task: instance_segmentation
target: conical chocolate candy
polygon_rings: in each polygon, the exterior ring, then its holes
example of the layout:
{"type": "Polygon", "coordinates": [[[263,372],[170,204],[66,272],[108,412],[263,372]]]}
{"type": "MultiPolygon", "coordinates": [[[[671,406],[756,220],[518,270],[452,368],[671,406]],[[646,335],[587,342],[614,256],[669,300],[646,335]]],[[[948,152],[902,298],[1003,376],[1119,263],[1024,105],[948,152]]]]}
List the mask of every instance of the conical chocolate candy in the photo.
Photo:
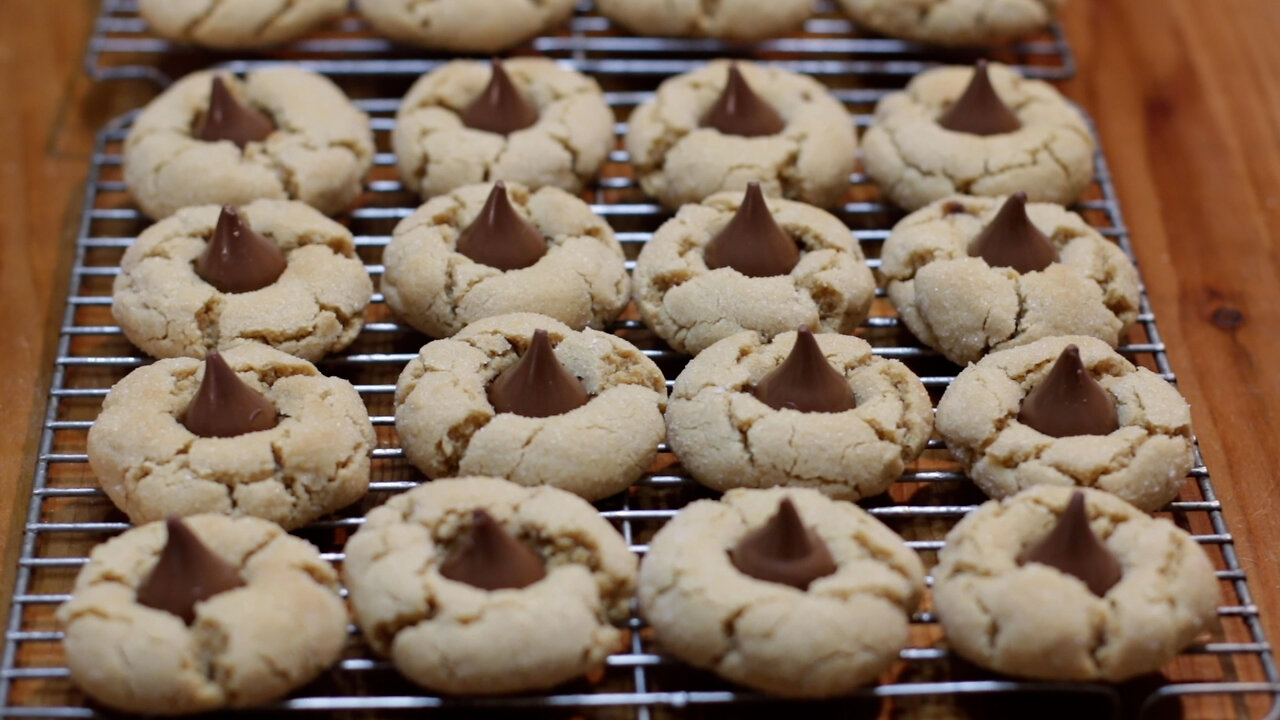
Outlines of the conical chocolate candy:
{"type": "Polygon", "coordinates": [[[535,331],[529,347],[516,363],[506,369],[492,382],[488,391],[488,398],[497,412],[506,412],[528,417],[547,417],[566,413],[585,404],[590,397],[581,382],[564,368],[556,357],[547,332],[540,329],[535,331]]]}
{"type": "Polygon", "coordinates": [[[1041,271],[1060,258],[1049,238],[1032,223],[1026,212],[1027,193],[1019,192],[1009,197],[993,219],[970,244],[969,251],[970,256],[980,257],[992,267],[1009,267],[1020,273],[1041,271]]]}
{"type": "Polygon", "coordinates": [[[504,271],[525,268],[537,262],[547,252],[547,243],[543,235],[517,212],[511,204],[503,181],[497,181],[480,213],[474,221],[460,233],[456,245],[457,251],[475,261],[504,271]]]}
{"type": "Polygon", "coordinates": [[[194,134],[201,140],[212,142],[230,140],[243,150],[248,143],[265,140],[276,128],[271,119],[266,115],[240,102],[230,91],[220,77],[215,76],[212,81],[209,108],[199,120],[194,134]]]}
{"type": "Polygon", "coordinates": [[[846,379],[828,362],[812,333],[806,326],[801,326],[792,350],[781,365],[766,375],[753,389],[754,396],[774,409],[788,408],[804,412],[841,412],[856,407],[856,398],[846,379]]]}
{"type": "Polygon", "coordinates": [[[1078,491],[1073,494],[1069,504],[1047,536],[1037,544],[1027,549],[1018,559],[1020,565],[1033,562],[1049,566],[1080,579],[1097,597],[1101,597],[1122,578],[1122,570],[1118,561],[1108,548],[1101,543],[1091,529],[1086,511],[1084,494],[1078,491]]]}
{"type": "Polygon", "coordinates": [[[494,58],[492,62],[491,78],[485,89],[461,111],[460,117],[466,126],[475,129],[505,135],[535,124],[539,117],[539,110],[524,97],[516,87],[498,59],[494,58]]]}
{"type": "Polygon", "coordinates": [[[709,269],[730,267],[749,277],[768,277],[788,274],[798,262],[800,253],[797,242],[777,225],[768,207],[759,183],[750,181],[741,205],[729,222],[706,246],[704,256],[709,269]]]}
{"type": "Polygon", "coordinates": [[[546,576],[544,562],[538,554],[508,532],[484,509],[476,509],[472,516],[472,524],[467,534],[458,540],[452,552],[440,565],[440,572],[444,577],[486,590],[527,587],[546,576]]]}
{"type": "Polygon", "coordinates": [[[222,209],[206,250],[195,260],[195,269],[198,276],[224,293],[242,293],[260,289],[274,283],[287,267],[287,260],[278,245],[255,232],[243,222],[233,206],[225,205],[222,209]]]}
{"type": "Polygon", "coordinates": [[[1051,437],[1064,437],[1084,435],[1106,435],[1120,427],[1114,399],[1089,373],[1082,363],[1077,346],[1069,345],[1064,349],[1047,375],[1024,397],[1017,420],[1051,437]]]}
{"type": "Polygon", "coordinates": [[[158,560],[151,573],[138,588],[137,601],[143,605],[173,614],[189,625],[195,619],[195,605],[216,595],[246,585],[237,570],[207,548],[182,520],[171,517],[166,520],[167,540],[158,560]]]}
{"type": "Polygon", "coordinates": [[[834,573],[837,567],[825,543],[816,533],[805,526],[791,500],[784,497],[773,517],[763,526],[745,535],[734,548],[729,551],[731,561],[738,570],[753,578],[788,585],[805,591],[814,580],[834,573]]]}
{"type": "Polygon", "coordinates": [[[275,427],[278,420],[277,410],[270,400],[241,381],[216,350],[210,350],[205,357],[205,372],[199,389],[184,413],[182,424],[193,433],[201,437],[231,437],[275,427]]]}
{"type": "Polygon", "coordinates": [[[778,111],[753,91],[736,65],[730,64],[726,85],[718,99],[699,121],[702,126],[713,128],[725,134],[749,137],[764,136],[776,134],[786,126],[778,111]]]}
{"type": "Polygon", "coordinates": [[[988,75],[987,61],[979,60],[975,65],[974,72],[969,84],[961,96],[938,120],[939,125],[953,131],[983,136],[1010,133],[1023,127],[1015,113],[1004,103],[995,90],[988,75]]]}

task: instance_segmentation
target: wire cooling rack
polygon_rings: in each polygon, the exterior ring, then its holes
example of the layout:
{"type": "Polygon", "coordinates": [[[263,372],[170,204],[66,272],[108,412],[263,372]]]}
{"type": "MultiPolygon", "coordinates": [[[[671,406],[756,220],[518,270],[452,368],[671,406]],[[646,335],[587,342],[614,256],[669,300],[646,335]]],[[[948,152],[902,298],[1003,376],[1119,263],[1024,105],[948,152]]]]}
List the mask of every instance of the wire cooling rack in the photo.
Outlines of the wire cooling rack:
{"type": "MultiPolygon", "coordinates": [[[[938,63],[971,64],[979,55],[973,51],[949,50],[862,33],[838,11],[830,0],[819,0],[814,17],[795,33],[747,46],[735,46],[708,39],[670,39],[629,36],[596,12],[592,0],[580,0],[574,17],[555,34],[538,37],[512,51],[516,53],[531,52],[573,62],[581,71],[648,75],[680,73],[714,57],[737,56],[765,59],[811,74],[858,74],[906,78],[938,63]]],[[[219,60],[244,59],[243,52],[222,55],[170,42],[150,33],[146,23],[138,14],[137,0],[103,0],[84,62],[91,77],[99,80],[144,79],[163,87],[187,72],[219,60]]],[[[399,45],[375,34],[357,14],[350,13],[305,38],[268,50],[246,61],[249,67],[287,60],[326,74],[420,74],[452,56],[399,45]]],[[[1019,43],[984,51],[985,56],[1016,66],[1025,76],[1046,79],[1065,79],[1075,75],[1075,60],[1060,26],[1055,22],[1048,30],[1019,43]]]]}
{"type": "MultiPolygon", "coordinates": [[[[989,675],[949,653],[928,601],[913,618],[910,644],[879,684],[840,700],[783,707],[664,656],[635,612],[628,623],[629,643],[599,674],[544,694],[488,699],[436,697],[400,679],[387,662],[373,655],[353,629],[344,659],[325,676],[262,712],[319,714],[325,717],[390,717],[432,710],[548,716],[625,718],[749,716],[753,712],[801,712],[817,716],[908,718],[982,718],[1044,716],[1115,718],[1280,718],[1280,677],[1210,478],[1198,456],[1180,498],[1160,513],[1193,534],[1215,563],[1221,600],[1213,631],[1165,666],[1163,673],[1123,685],[1030,683],[989,675]]],[[[122,181],[120,148],[134,115],[116,119],[98,135],[90,169],[24,534],[0,673],[0,716],[30,718],[112,717],[86,701],[70,682],[53,610],[65,599],[92,546],[130,527],[98,488],[85,456],[86,435],[110,386],[147,359],[124,339],[110,314],[110,291],[122,254],[147,223],[130,203],[122,181]]],[[[358,506],[298,532],[340,564],[345,540],[368,508],[425,480],[405,459],[394,429],[392,395],[397,374],[426,338],[394,321],[378,293],[368,312],[364,331],[349,352],[321,363],[322,371],[350,379],[362,395],[378,434],[370,497],[358,506]]],[[[861,504],[900,533],[931,567],[948,529],[983,500],[936,439],[889,492],[861,504]]],[[[382,274],[381,255],[396,222],[410,214],[420,201],[398,181],[388,140],[403,87],[383,88],[380,95],[346,77],[349,92],[371,116],[379,150],[364,196],[343,219],[355,234],[358,251],[375,279],[382,274]]],[[[656,464],[633,489],[596,504],[639,555],[656,530],[689,501],[711,495],[685,476],[665,445],[656,464]]],[[[614,226],[630,260],[669,214],[645,198],[630,175],[626,153],[616,149],[587,199],[614,226]]],[[[913,341],[882,296],[858,333],[875,345],[877,354],[900,359],[920,375],[935,401],[959,369],[913,341]]],[[[857,173],[846,203],[838,210],[875,269],[881,245],[900,214],[883,204],[873,184],[857,173]]],[[[1098,153],[1096,180],[1076,210],[1133,256],[1104,155],[1098,153]]],[[[1121,350],[1130,359],[1175,381],[1144,290],[1138,323],[1121,350]]],[[[685,363],[633,319],[623,319],[612,330],[643,347],[672,379],[685,363]]],[[[883,90],[860,88],[852,77],[829,82],[863,127],[883,90]]],[[[605,96],[617,113],[621,135],[629,110],[652,93],[609,89],[605,96]]],[[[607,89],[617,78],[600,76],[607,89]]]]}

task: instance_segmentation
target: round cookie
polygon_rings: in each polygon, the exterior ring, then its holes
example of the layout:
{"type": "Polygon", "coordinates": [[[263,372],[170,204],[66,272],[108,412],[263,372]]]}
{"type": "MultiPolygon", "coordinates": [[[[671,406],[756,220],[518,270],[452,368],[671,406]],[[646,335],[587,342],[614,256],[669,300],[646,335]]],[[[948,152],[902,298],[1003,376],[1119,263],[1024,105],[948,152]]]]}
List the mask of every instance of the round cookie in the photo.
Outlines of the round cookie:
{"type": "Polygon", "coordinates": [[[947,46],[970,46],[1008,43],[1046,28],[1065,0],[919,0],[837,0],[840,7],[859,25],[888,36],[947,46]]]}
{"type": "Polygon", "coordinates": [[[507,194],[514,209],[543,235],[548,245],[546,253],[529,267],[505,271],[473,260],[457,250],[459,236],[480,214],[494,186],[484,184],[463,187],[431,200],[398,224],[383,257],[385,268],[381,286],[389,307],[410,325],[433,337],[449,337],[474,321],[496,315],[524,311],[546,314],[575,328],[602,328],[617,317],[629,302],[630,282],[625,270],[624,253],[610,226],[578,198],[554,187],[531,192],[517,184],[507,184],[507,194]]]}
{"type": "Polygon", "coordinates": [[[243,81],[226,72],[195,72],[181,79],[143,109],[134,122],[125,141],[123,156],[125,183],[142,212],[155,219],[163,218],[184,207],[207,204],[244,204],[259,198],[294,199],[307,203],[328,215],[347,208],[360,195],[363,177],[372,164],[374,147],[368,117],[354,106],[334,83],[317,73],[290,67],[277,67],[250,72],[243,81]],[[233,141],[205,142],[196,136],[195,127],[209,107],[213,77],[220,77],[239,101],[268,116],[277,128],[261,141],[249,142],[242,151],[233,141]]]}
{"type": "Polygon", "coordinates": [[[767,200],[768,208],[778,226],[801,245],[800,259],[788,275],[749,277],[728,266],[710,270],[704,253],[709,243],[727,225],[744,202],[742,191],[716,193],[699,204],[684,205],[672,219],[662,225],[640,251],[633,278],[637,306],[647,326],[679,352],[698,354],[716,341],[744,330],[754,330],[770,337],[805,324],[824,332],[851,333],[868,314],[876,284],[857,242],[839,219],[820,209],[802,203],[778,199],[767,200]]]}
{"type": "Polygon", "coordinates": [[[424,3],[419,0],[357,0],[356,9],[376,31],[398,41],[446,51],[469,53],[496,53],[553,30],[566,21],[573,13],[576,0],[483,0],[434,0],[424,3]]]}
{"type": "Polygon", "coordinates": [[[723,0],[714,4],[693,0],[682,0],[674,3],[669,0],[597,0],[597,8],[601,14],[640,35],[709,37],[725,39],[734,42],[753,42],[789,32],[799,25],[813,13],[812,0],[723,0]]]}
{"type": "Polygon", "coordinates": [[[1165,519],[1154,519],[1114,496],[1090,489],[1082,490],[1088,526],[1120,565],[1120,580],[1099,598],[1080,578],[1039,562],[1018,563],[1021,556],[1047,536],[1072,499],[1073,488],[1036,486],[1004,501],[989,501],[964,518],[948,534],[934,574],[934,605],[951,647],[964,658],[997,672],[1045,680],[1099,680],[1115,682],[1157,670],[1212,623],[1219,594],[1212,565],[1192,537],[1165,519]]]}
{"type": "Polygon", "coordinates": [[[518,313],[479,320],[451,338],[426,344],[400,375],[395,393],[396,425],[408,459],[431,478],[483,474],[502,477],[525,486],[552,485],[593,501],[613,494],[633,484],[652,463],[665,432],[661,414],[666,402],[665,382],[659,368],[639,350],[621,338],[590,329],[577,332],[551,318],[530,313],[518,313]],[[579,379],[590,397],[586,404],[562,414],[541,418],[496,411],[487,393],[493,380],[520,357],[537,329],[548,331],[558,360],[568,372],[579,379]]]}
{"type": "Polygon", "coordinates": [[[315,547],[263,519],[197,515],[183,521],[208,550],[237,570],[245,585],[196,603],[192,624],[169,612],[139,603],[139,590],[150,575],[169,537],[163,521],[140,526],[95,547],[86,566],[78,573],[72,598],[58,609],[57,616],[66,633],[63,645],[73,682],[97,701],[128,714],[173,715],[264,704],[312,680],[339,659],[347,638],[347,612],[338,593],[337,572],[321,558],[315,547]]]}
{"type": "Polygon", "coordinates": [[[862,138],[864,169],[891,202],[909,211],[956,193],[985,196],[1002,196],[1025,190],[1032,201],[1068,205],[1077,200],[1092,180],[1095,141],[1082,115],[1047,82],[1023,78],[1003,65],[991,63],[987,70],[996,92],[1021,123],[1020,129],[1000,134],[980,135],[946,129],[937,120],[966,91],[975,69],[967,67],[941,67],[915,75],[903,91],[889,94],[878,103],[873,123],[862,138]]]}
{"type": "Polygon", "coordinates": [[[851,335],[819,334],[814,337],[827,360],[847,382],[859,404],[844,412],[802,412],[792,409],[774,409],[754,396],[751,389],[786,359],[798,340],[795,332],[783,333],[767,343],[750,331],[721,340],[692,359],[676,380],[666,414],[668,440],[687,471],[702,484],[721,491],[737,487],[809,487],[836,499],[853,500],[882,493],[922,451],[932,431],[932,404],[922,382],[900,362],[875,356],[869,343],[851,335]]]}
{"type": "Polygon", "coordinates": [[[636,559],[616,530],[586,501],[551,487],[525,488],[495,478],[467,477],[426,483],[369,512],[358,532],[347,542],[343,574],[357,622],[375,650],[390,657],[401,673],[424,687],[445,693],[496,694],[546,688],[601,668],[608,654],[621,648],[622,633],[612,625],[627,619],[635,585],[636,559]],[[447,558],[474,524],[473,511],[483,509],[509,533],[537,553],[545,565],[545,577],[524,587],[487,590],[442,575],[447,558]]]}
{"type": "Polygon", "coordinates": [[[1151,371],[1135,366],[1102,342],[1090,337],[1067,336],[1040,340],[1024,346],[991,354],[965,369],[946,390],[936,410],[937,432],[974,482],[991,497],[1003,498],[1035,485],[1085,486],[1107,491],[1144,510],[1153,512],[1175,498],[1193,464],[1190,408],[1175,388],[1151,371]],[[1067,345],[1077,345],[1084,368],[1115,400],[1119,429],[1103,436],[1051,437],[1017,420],[1025,396],[1044,378],[1067,345]]]}
{"type": "Polygon", "coordinates": [[[348,381],[323,376],[311,363],[254,342],[227,349],[222,356],[242,381],[267,397],[280,416],[275,428],[229,437],[198,437],[180,421],[204,378],[204,362],[190,358],[165,359],[134,370],[111,389],[87,437],[88,460],[108,497],[137,524],[173,516],[212,513],[266,518],[291,530],[357,501],[368,489],[374,432],[362,400],[348,381]]]}
{"type": "Polygon", "coordinates": [[[832,500],[813,490],[776,488],[765,490],[732,489],[719,501],[702,500],[690,504],[660,530],[649,545],[639,576],[639,606],[663,650],[694,666],[711,670],[734,682],[774,694],[795,697],[829,697],[871,682],[894,662],[907,641],[909,618],[923,591],[923,570],[919,558],[888,528],[856,505],[832,500]],[[823,540],[835,565],[835,573],[814,580],[806,590],[753,577],[737,569],[729,554],[746,534],[764,525],[778,510],[782,498],[790,498],[804,524],[823,540]]]}
{"type": "Polygon", "coordinates": [[[501,62],[515,89],[538,110],[534,124],[506,135],[466,126],[461,113],[487,86],[492,75],[490,62],[453,61],[419,78],[404,98],[397,114],[392,143],[401,177],[409,188],[428,198],[471,184],[503,180],[536,189],[550,185],[576,194],[598,173],[614,144],[614,117],[594,79],[563,67],[546,58],[519,57],[501,62]]]}
{"type": "Polygon", "coordinates": [[[718,60],[694,71],[663,81],[654,98],[640,105],[631,114],[625,143],[643,190],[671,208],[700,201],[719,191],[743,192],[750,181],[759,181],[768,195],[788,198],[827,208],[840,202],[848,190],[857,147],[851,116],[817,79],[775,67],[742,61],[735,62],[751,89],[780,114],[785,126],[776,134],[753,137],[726,134],[712,127],[701,127],[701,119],[718,99],[726,85],[730,62],[718,60]]]}
{"type": "Polygon", "coordinates": [[[975,241],[1009,199],[953,196],[935,202],[899,221],[883,246],[881,271],[886,279],[887,294],[911,333],[958,365],[974,362],[987,353],[1058,335],[1090,335],[1114,347],[1138,316],[1139,298],[1137,270],[1122,250],[1087,224],[1080,216],[1052,203],[1026,204],[1026,215],[1058,253],[1058,260],[1039,271],[1020,273],[1009,267],[992,267],[983,258],[969,256],[975,241]]]}
{"type": "Polygon", "coordinates": [[[144,230],[124,254],[113,288],[112,314],[129,340],[154,357],[203,356],[207,350],[250,340],[264,343],[311,361],[351,345],[363,325],[363,313],[372,296],[372,282],[356,252],[350,231],[300,202],[259,199],[239,209],[237,214],[247,226],[279,246],[288,265],[272,284],[247,292],[222,292],[197,274],[195,263],[209,245],[220,216],[219,206],[188,207],[144,230]]]}
{"type": "Polygon", "coordinates": [[[138,0],[138,12],[156,35],[177,42],[223,49],[256,48],[274,45],[303,36],[327,22],[341,16],[347,9],[347,0],[138,0]]]}

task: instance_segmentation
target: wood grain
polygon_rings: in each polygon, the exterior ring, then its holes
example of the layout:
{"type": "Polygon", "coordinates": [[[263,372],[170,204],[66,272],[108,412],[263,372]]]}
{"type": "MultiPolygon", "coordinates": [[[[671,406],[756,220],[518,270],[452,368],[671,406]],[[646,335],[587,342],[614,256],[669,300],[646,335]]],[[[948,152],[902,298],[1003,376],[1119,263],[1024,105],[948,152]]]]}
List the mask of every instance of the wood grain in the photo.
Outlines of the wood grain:
{"type": "MultiPolygon", "coordinates": [[[[1280,639],[1280,493],[1276,492],[1269,455],[1280,450],[1280,374],[1270,367],[1280,352],[1275,334],[1280,298],[1275,227],[1280,229],[1280,83],[1279,3],[1269,0],[1233,0],[1229,3],[1180,0],[1070,0],[1063,19],[1079,64],[1079,75],[1063,89],[1095,117],[1112,168],[1137,255],[1182,390],[1191,401],[1197,431],[1269,636],[1280,639]]],[[[7,102],[0,119],[0,198],[0,306],[5,328],[0,335],[0,497],[0,537],[6,558],[0,588],[10,587],[49,373],[70,253],[94,131],[113,115],[143,104],[153,91],[144,84],[117,83],[95,87],[80,71],[85,42],[97,9],[95,0],[5,0],[0,6],[0,87],[7,102]]]]}

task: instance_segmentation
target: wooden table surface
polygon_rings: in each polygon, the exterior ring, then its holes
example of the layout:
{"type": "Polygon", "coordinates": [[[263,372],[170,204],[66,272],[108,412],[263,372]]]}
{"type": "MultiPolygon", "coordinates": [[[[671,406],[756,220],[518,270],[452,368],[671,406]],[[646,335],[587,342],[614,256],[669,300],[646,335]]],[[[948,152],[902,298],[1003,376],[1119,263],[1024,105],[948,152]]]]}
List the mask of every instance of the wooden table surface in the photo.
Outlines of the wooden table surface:
{"type": "MultiPolygon", "coordinates": [[[[1276,245],[1280,214],[1280,3],[1275,0],[1069,0],[1062,19],[1080,64],[1076,78],[1061,87],[1096,118],[1143,275],[1182,390],[1191,402],[1196,430],[1270,638],[1280,638],[1280,496],[1268,457],[1280,437],[1280,373],[1270,363],[1280,359],[1280,343],[1272,333],[1280,324],[1280,249],[1276,245]]],[[[155,91],[140,82],[95,87],[81,71],[85,42],[98,6],[96,0],[4,0],[0,13],[0,139],[0,317],[0,508],[0,540],[6,557],[0,587],[9,587],[27,503],[24,487],[29,485],[62,300],[94,131],[110,117],[144,103],[155,91]]]]}

